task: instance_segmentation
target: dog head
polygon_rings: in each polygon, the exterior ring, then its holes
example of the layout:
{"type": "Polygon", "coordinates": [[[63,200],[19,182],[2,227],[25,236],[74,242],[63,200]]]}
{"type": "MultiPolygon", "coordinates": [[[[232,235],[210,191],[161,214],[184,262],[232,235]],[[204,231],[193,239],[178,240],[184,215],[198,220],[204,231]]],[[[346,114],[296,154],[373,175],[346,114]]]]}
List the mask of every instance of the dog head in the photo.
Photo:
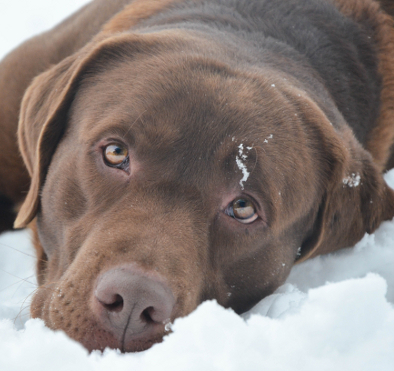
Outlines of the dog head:
{"type": "Polygon", "coordinates": [[[26,94],[22,106],[19,133],[20,147],[32,180],[30,190],[17,218],[16,227],[26,226],[36,215],[39,242],[39,288],[33,298],[32,316],[43,318],[49,327],[63,330],[90,349],[119,348],[124,351],[142,350],[161,340],[167,329],[165,324],[189,313],[204,300],[213,299],[239,313],[248,309],[283,283],[295,261],[354,244],[367,232],[372,232],[380,222],[394,215],[394,198],[369,156],[356,141],[338,111],[329,120],[325,111],[294,79],[270,67],[255,69],[228,60],[222,45],[186,33],[163,31],[149,34],[127,34],[96,41],[35,79],[26,94]]]}

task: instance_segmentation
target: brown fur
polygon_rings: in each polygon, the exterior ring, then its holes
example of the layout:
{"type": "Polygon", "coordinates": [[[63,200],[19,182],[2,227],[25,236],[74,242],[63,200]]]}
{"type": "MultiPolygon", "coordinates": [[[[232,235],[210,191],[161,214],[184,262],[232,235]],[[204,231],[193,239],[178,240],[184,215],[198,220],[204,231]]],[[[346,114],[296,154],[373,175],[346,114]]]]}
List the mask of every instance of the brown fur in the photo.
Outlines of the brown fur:
{"type": "Polygon", "coordinates": [[[149,18],[158,13],[164,10],[169,8],[176,3],[178,3],[182,0],[135,0],[130,4],[121,12],[110,20],[103,28],[103,33],[112,33],[126,31],[139,23],[144,20],[149,18]]]}
{"type": "Polygon", "coordinates": [[[392,18],[380,9],[378,1],[362,0],[335,0],[335,3],[342,13],[358,22],[365,22],[373,29],[373,36],[376,41],[378,46],[379,72],[383,79],[383,84],[381,94],[381,105],[379,118],[367,141],[366,148],[371,154],[379,168],[382,171],[387,168],[387,163],[391,155],[391,147],[394,142],[394,81],[394,23],[392,18]]]}
{"type": "Polygon", "coordinates": [[[394,4],[393,0],[380,0],[379,2],[384,10],[389,14],[392,16],[394,15],[394,4]]]}
{"type": "Polygon", "coordinates": [[[24,92],[35,76],[48,69],[51,65],[59,62],[69,55],[80,49],[84,45],[95,35],[99,32],[103,24],[129,1],[125,0],[115,0],[111,1],[97,0],[87,5],[53,29],[37,36],[24,43],[18,48],[3,59],[0,64],[0,86],[5,88],[0,89],[0,133],[1,141],[0,162],[0,194],[5,196],[15,203],[19,203],[23,201],[29,188],[30,179],[22,160],[17,145],[16,134],[21,102],[24,92]]]}
{"type": "MultiPolygon", "coordinates": [[[[384,182],[381,172],[386,166],[394,136],[392,123],[393,79],[392,20],[372,1],[335,1],[342,13],[363,25],[371,24],[378,47],[379,72],[383,78],[380,115],[365,148],[358,142],[348,124],[325,92],[319,97],[314,92],[315,78],[301,80],[276,66],[293,64],[281,54],[274,55],[275,65],[263,64],[250,69],[251,54],[237,60],[238,46],[220,35],[173,28],[150,32],[138,32],[138,22],[150,20],[162,12],[176,10],[181,1],[144,1],[136,0],[115,16],[98,33],[98,28],[125,4],[120,2],[106,11],[94,29],[84,33],[85,24],[98,15],[100,0],[73,17],[78,32],[60,26],[60,35],[72,42],[82,32],[81,45],[67,48],[55,57],[50,69],[51,50],[40,68],[34,66],[36,41],[26,44],[33,56],[30,70],[24,63],[29,79],[41,72],[26,89],[28,78],[18,83],[18,91],[26,90],[21,106],[18,134],[20,151],[31,180],[29,190],[15,223],[18,228],[31,224],[38,258],[37,273],[40,286],[31,305],[32,316],[42,318],[52,329],[61,329],[90,349],[119,348],[123,351],[142,350],[159,341],[165,333],[164,325],[151,337],[126,340],[107,328],[95,309],[97,283],[104,274],[128,262],[144,275],[161,277],[177,300],[170,320],[187,315],[203,300],[215,298],[221,305],[242,313],[283,283],[294,263],[352,245],[362,238],[365,232],[372,233],[382,221],[394,217],[394,193],[384,182]],[[129,149],[129,166],[126,171],[110,167],[103,160],[103,146],[112,140],[126,143],[129,149]],[[232,201],[240,196],[253,198],[259,218],[251,224],[242,224],[226,213],[232,201]],[[247,156],[243,159],[250,173],[244,189],[240,184],[243,175],[238,163],[241,143],[247,156]]],[[[9,58],[16,61],[21,55],[17,50],[9,58]]],[[[14,96],[15,110],[19,111],[19,99],[14,96]]],[[[6,124],[8,131],[15,116],[15,112],[6,124]]]]}

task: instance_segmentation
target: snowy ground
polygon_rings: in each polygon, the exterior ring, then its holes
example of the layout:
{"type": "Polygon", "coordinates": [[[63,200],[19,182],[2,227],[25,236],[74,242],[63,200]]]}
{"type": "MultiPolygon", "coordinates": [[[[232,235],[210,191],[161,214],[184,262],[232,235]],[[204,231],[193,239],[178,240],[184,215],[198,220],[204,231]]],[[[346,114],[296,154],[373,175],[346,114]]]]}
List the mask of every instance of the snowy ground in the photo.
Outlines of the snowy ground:
{"type": "MultiPolygon", "coordinates": [[[[248,313],[241,317],[213,302],[205,302],[193,313],[186,318],[177,320],[173,327],[174,332],[165,338],[164,342],[143,353],[122,355],[115,351],[88,355],[84,348],[61,333],[47,330],[41,320],[28,320],[28,309],[31,296],[36,286],[34,275],[34,259],[28,233],[24,231],[4,234],[0,239],[0,371],[21,370],[37,371],[48,370],[71,370],[75,371],[104,370],[221,370],[271,370],[290,371],[295,370],[394,371],[394,221],[383,223],[374,235],[367,235],[353,248],[343,250],[333,255],[319,257],[294,267],[286,284],[274,294],[262,301],[248,313]]],[[[0,0],[0,57],[27,37],[50,27],[87,0],[20,0],[14,1],[0,0]]],[[[386,175],[386,179],[394,189],[394,170],[386,175]]]]}

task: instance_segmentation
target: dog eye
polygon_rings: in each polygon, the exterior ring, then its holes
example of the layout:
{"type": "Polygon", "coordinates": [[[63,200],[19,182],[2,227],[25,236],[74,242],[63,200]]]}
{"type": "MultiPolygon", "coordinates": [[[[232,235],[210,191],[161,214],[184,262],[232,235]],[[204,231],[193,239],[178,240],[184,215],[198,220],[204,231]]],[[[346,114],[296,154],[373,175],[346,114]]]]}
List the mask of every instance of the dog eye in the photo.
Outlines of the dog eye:
{"type": "Polygon", "coordinates": [[[227,214],[235,219],[240,222],[246,224],[252,223],[254,221],[258,218],[258,213],[257,215],[256,209],[252,201],[247,198],[238,198],[231,203],[228,207],[226,211],[227,214]]]}
{"type": "Polygon", "coordinates": [[[126,147],[122,145],[113,143],[108,145],[104,148],[104,153],[103,151],[104,158],[108,165],[113,166],[117,166],[123,164],[128,158],[128,151],[126,147]]]}

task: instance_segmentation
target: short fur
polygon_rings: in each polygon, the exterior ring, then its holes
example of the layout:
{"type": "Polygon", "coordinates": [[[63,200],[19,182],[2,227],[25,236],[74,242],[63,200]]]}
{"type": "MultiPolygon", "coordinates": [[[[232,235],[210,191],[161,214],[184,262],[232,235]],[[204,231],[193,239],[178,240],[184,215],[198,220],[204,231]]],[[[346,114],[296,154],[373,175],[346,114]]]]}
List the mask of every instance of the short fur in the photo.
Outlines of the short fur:
{"type": "MultiPolygon", "coordinates": [[[[113,1],[95,0],[52,31],[28,41],[4,59],[0,65],[0,106],[3,150],[0,159],[0,204],[0,231],[9,228],[17,204],[22,202],[15,224],[18,229],[31,223],[38,258],[37,271],[39,285],[31,307],[32,316],[42,318],[50,328],[61,329],[89,349],[119,348],[123,351],[142,350],[161,340],[166,331],[163,323],[156,323],[156,331],[137,335],[126,325],[120,330],[110,326],[98,301],[100,282],[112,272],[130,271],[165,288],[176,301],[169,320],[189,314],[201,302],[211,298],[241,314],[283,283],[294,263],[352,245],[394,215],[394,193],[383,180],[382,171],[393,165],[394,119],[394,46],[393,19],[374,0],[223,0],[113,1]],[[130,152],[127,170],[111,168],[103,159],[103,148],[112,141],[124,143],[130,152]],[[235,220],[229,211],[237,198],[250,198],[259,217],[248,225],[235,220]],[[18,113],[20,117],[18,133],[22,164],[14,138],[18,113]]],[[[383,8],[391,12],[391,2],[383,1],[383,8]]]]}

